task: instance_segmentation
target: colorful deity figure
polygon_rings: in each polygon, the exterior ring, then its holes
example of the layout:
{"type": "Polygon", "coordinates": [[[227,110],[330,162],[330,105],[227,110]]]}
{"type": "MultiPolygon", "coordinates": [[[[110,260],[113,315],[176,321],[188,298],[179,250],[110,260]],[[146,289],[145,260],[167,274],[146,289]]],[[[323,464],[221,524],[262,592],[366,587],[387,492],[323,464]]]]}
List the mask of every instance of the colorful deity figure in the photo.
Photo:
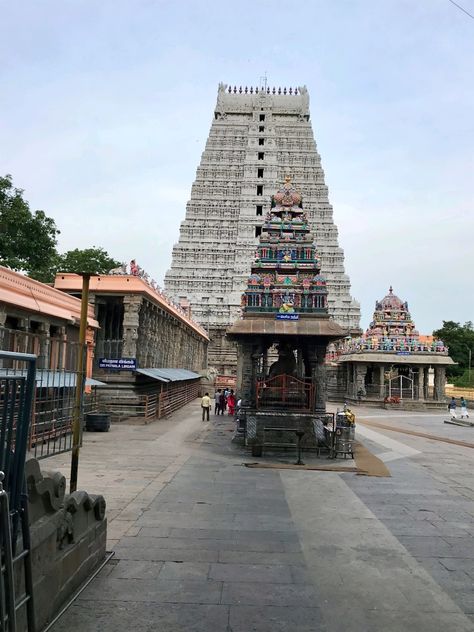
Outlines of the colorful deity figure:
{"type": "Polygon", "coordinates": [[[130,274],[134,276],[139,276],[139,271],[140,271],[139,267],[136,263],[135,259],[132,259],[130,262],[130,274]]]}

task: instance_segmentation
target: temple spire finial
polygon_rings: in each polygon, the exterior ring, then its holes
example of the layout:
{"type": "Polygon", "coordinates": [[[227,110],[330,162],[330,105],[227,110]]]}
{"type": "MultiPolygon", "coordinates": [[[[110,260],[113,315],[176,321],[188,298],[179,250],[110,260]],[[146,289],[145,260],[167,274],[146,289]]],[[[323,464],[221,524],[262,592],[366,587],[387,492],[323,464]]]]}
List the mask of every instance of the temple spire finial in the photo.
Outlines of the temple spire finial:
{"type": "Polygon", "coordinates": [[[389,294],[392,295],[393,293],[393,289],[392,285],[390,285],[389,290],[389,294]]]}

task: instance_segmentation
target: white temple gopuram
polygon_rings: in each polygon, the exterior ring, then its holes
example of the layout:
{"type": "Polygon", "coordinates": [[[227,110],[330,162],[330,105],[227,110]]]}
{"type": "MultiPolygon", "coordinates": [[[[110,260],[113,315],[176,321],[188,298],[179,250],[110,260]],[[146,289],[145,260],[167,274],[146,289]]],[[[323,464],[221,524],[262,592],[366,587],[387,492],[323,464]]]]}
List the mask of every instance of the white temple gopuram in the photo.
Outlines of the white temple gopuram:
{"type": "Polygon", "coordinates": [[[344,253],[338,242],[338,231],[333,219],[333,212],[310,120],[308,92],[306,88],[240,88],[220,84],[212,125],[191,192],[191,198],[187,205],[185,218],[181,225],[179,241],[173,248],[171,267],[165,277],[165,291],[177,301],[190,301],[193,317],[210,332],[209,365],[222,375],[235,375],[236,353],[232,343],[225,339],[225,330],[239,317],[241,296],[250,272],[250,263],[257,244],[265,214],[270,210],[272,192],[289,176],[303,196],[311,229],[316,238],[321,260],[321,271],[327,279],[329,313],[344,330],[359,330],[360,306],[351,296],[349,279],[344,270],[344,253]]]}

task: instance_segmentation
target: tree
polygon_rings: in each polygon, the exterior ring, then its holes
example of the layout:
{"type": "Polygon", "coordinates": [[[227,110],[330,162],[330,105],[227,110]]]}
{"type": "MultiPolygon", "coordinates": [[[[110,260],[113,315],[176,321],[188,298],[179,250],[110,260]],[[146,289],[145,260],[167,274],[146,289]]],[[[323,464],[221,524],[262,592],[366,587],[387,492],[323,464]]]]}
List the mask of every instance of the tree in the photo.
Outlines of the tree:
{"type": "Polygon", "coordinates": [[[86,272],[93,274],[106,274],[110,269],[121,266],[120,262],[112,258],[103,248],[96,247],[85,249],[76,249],[68,251],[62,255],[59,255],[59,259],[56,265],[57,272],[73,272],[77,273],[86,272]]]}
{"type": "Polygon", "coordinates": [[[54,219],[47,217],[43,211],[39,210],[31,212],[28,202],[23,199],[23,191],[14,187],[10,174],[0,178],[0,265],[19,271],[24,271],[30,276],[39,280],[50,280],[51,270],[55,266],[57,254],[56,249],[58,231],[54,219]]]}
{"type": "Polygon", "coordinates": [[[448,375],[454,376],[462,374],[469,364],[469,349],[471,352],[471,357],[474,353],[474,330],[473,323],[469,321],[462,326],[458,322],[450,321],[443,321],[443,326],[439,329],[433,332],[433,336],[444,341],[449,348],[449,354],[458,365],[458,367],[448,367],[448,375]]]}

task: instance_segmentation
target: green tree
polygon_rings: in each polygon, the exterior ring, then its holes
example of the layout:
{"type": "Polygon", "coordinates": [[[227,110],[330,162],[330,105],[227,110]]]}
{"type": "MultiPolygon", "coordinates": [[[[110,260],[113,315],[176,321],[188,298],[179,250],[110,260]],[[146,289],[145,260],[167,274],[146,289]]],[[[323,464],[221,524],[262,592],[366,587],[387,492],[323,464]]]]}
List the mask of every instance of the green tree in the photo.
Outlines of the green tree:
{"type": "Polygon", "coordinates": [[[443,326],[439,329],[433,332],[434,336],[444,341],[449,348],[449,355],[458,363],[458,367],[448,367],[447,375],[452,376],[461,376],[469,366],[469,349],[471,352],[471,356],[474,355],[474,329],[473,324],[470,320],[463,325],[453,321],[443,321],[443,326]]]}
{"type": "Polygon", "coordinates": [[[112,258],[103,248],[96,247],[85,249],[76,249],[68,251],[59,257],[56,267],[57,272],[73,272],[77,273],[86,272],[93,274],[106,274],[110,269],[121,266],[120,262],[112,258]]]}
{"type": "Polygon", "coordinates": [[[40,210],[31,213],[28,202],[23,198],[23,191],[14,187],[10,174],[0,178],[0,264],[14,270],[26,272],[31,277],[44,281],[51,280],[51,271],[55,266],[57,254],[56,250],[58,230],[54,220],[40,210]]]}

